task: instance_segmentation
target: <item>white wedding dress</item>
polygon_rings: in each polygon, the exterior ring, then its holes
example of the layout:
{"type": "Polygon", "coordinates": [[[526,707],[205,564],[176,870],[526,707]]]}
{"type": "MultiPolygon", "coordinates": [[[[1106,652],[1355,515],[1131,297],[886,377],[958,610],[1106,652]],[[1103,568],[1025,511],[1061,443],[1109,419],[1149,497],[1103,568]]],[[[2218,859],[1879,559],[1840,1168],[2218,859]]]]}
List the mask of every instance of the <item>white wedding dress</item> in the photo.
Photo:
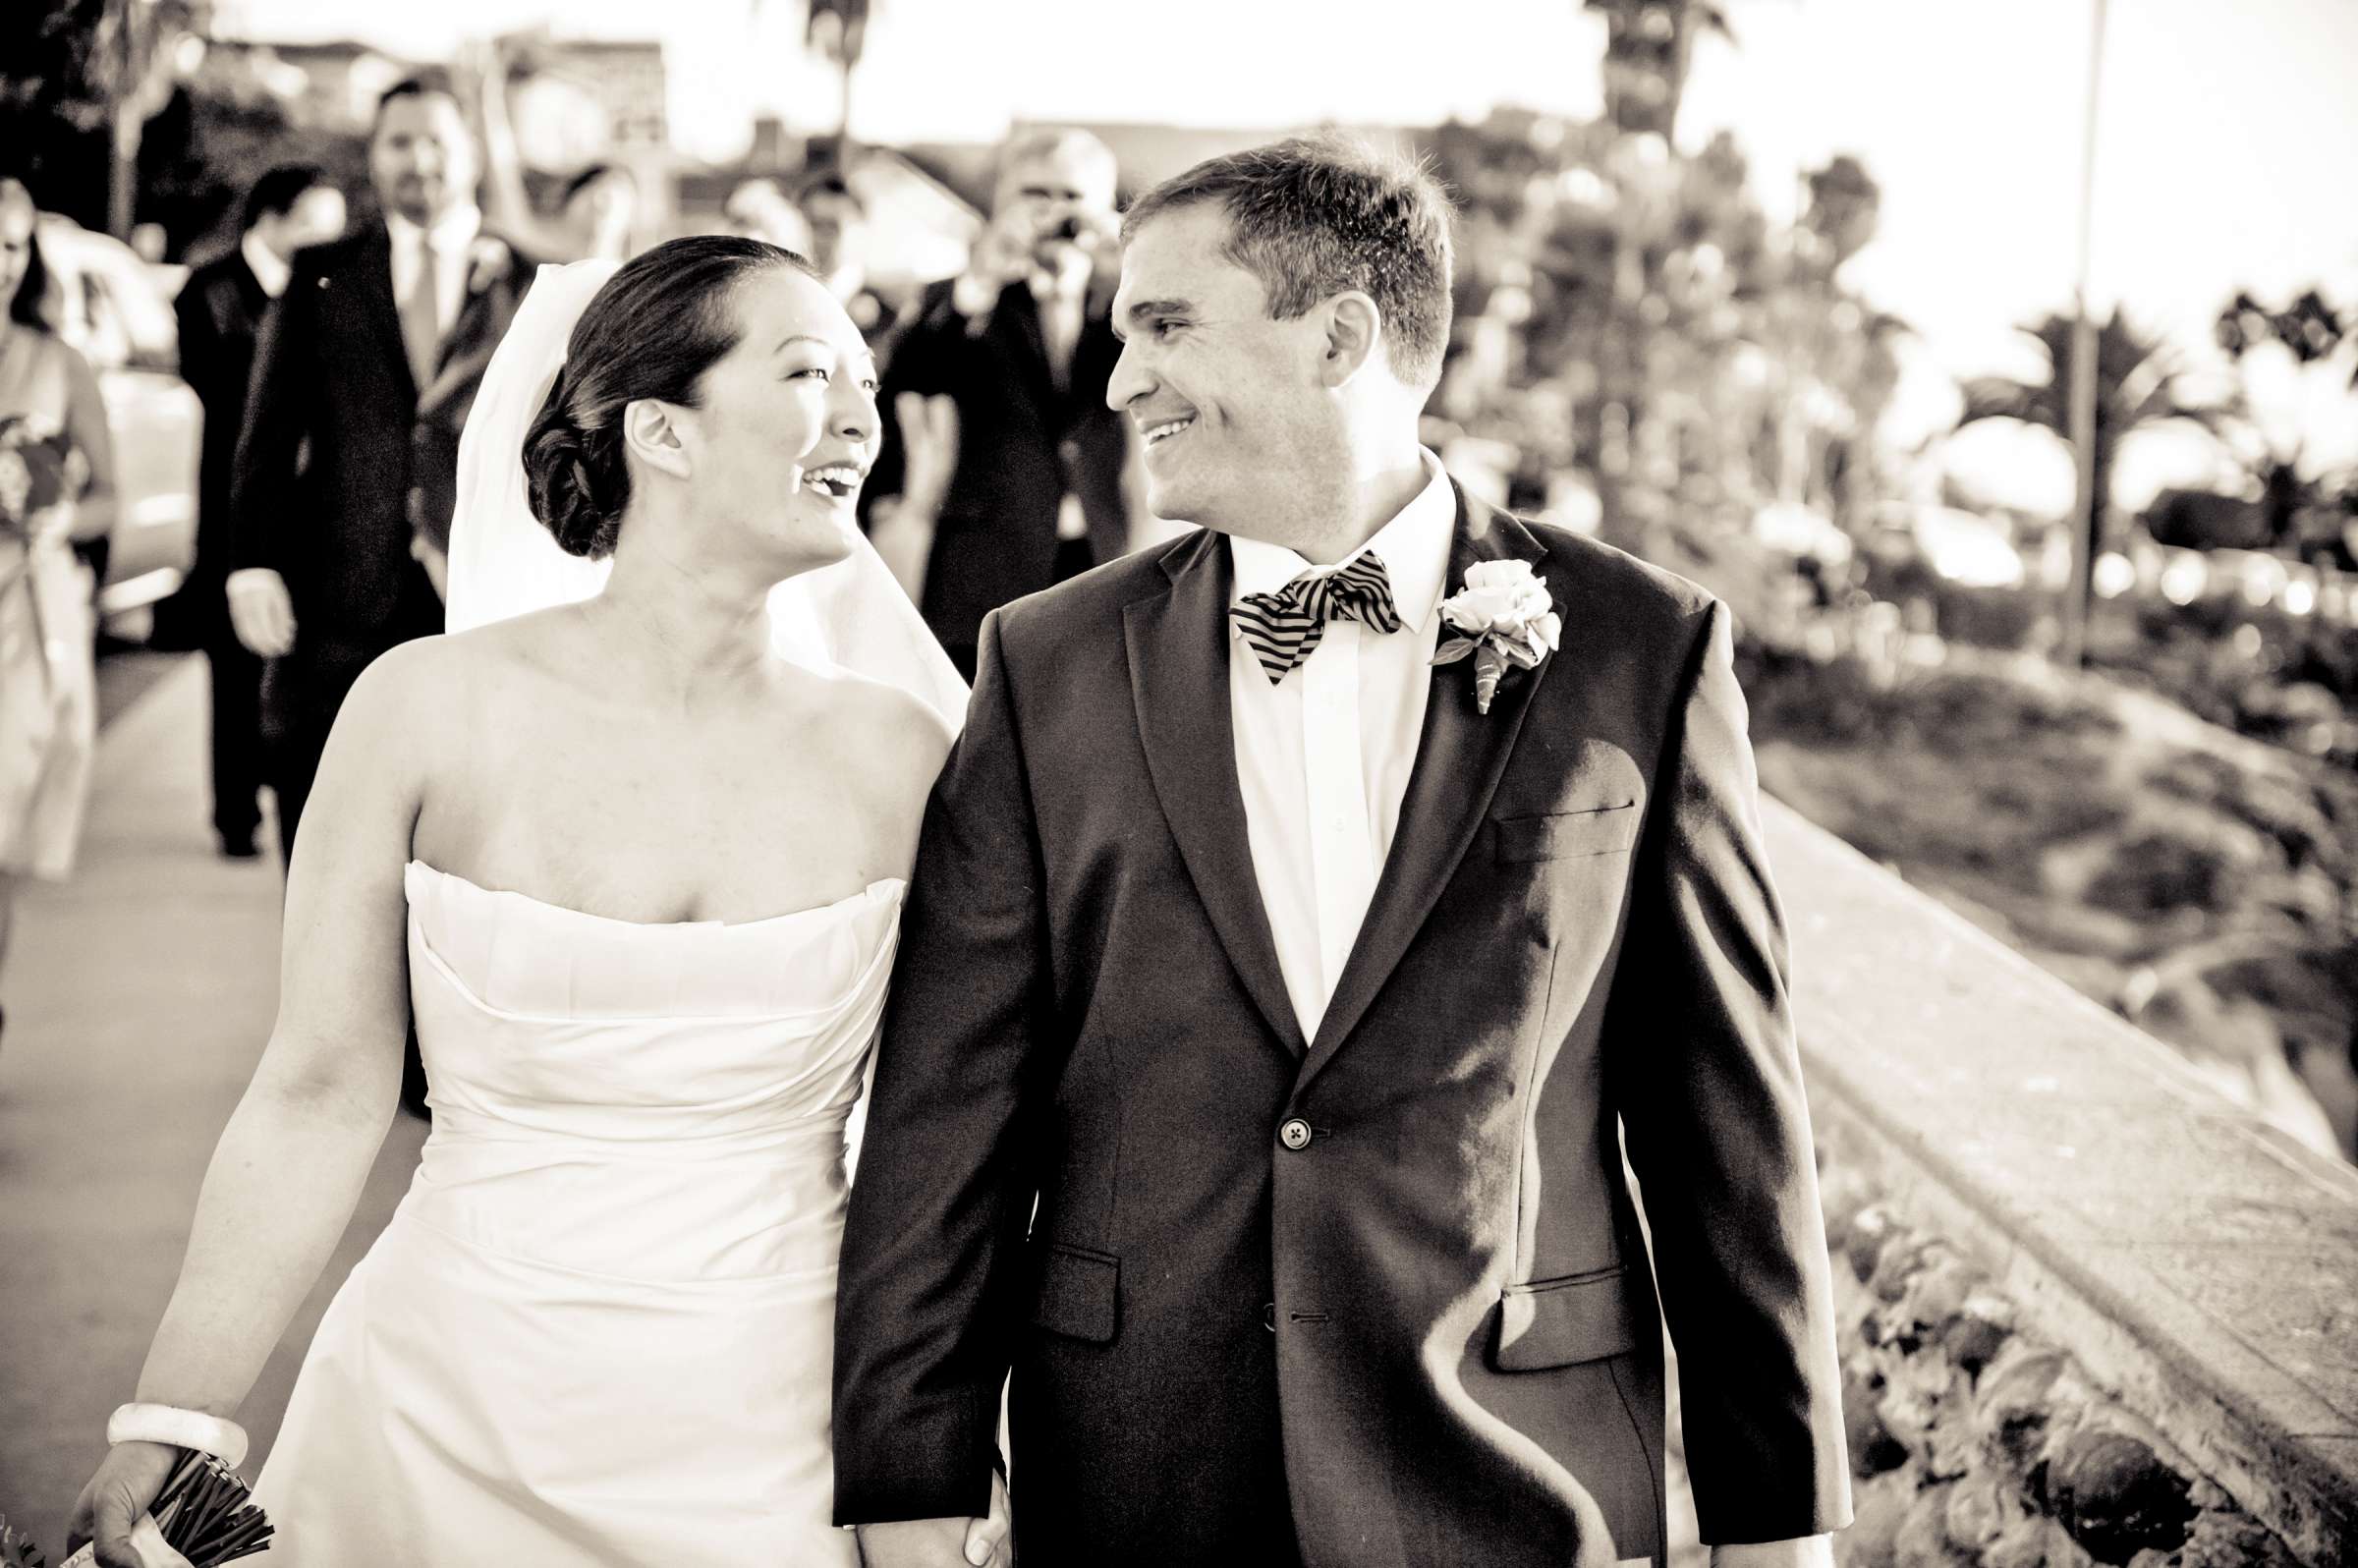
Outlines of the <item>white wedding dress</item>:
{"type": "MultiPolygon", "coordinates": [[[[255,1493],[277,1530],[268,1560],[303,1568],[627,1565],[856,1564],[854,1537],[833,1528],[830,1392],[837,1258],[863,1074],[884,1004],[905,883],[890,878],[831,904],[743,924],[643,924],[592,916],[475,884],[414,860],[406,868],[410,996],[435,1115],[411,1191],[321,1318],[255,1493]]],[[[563,553],[530,513],[518,452],[554,380],[575,325],[614,263],[542,267],[487,368],[461,441],[447,620],[453,633],[590,595],[608,567],[563,553]]],[[[874,680],[922,700],[953,735],[963,720],[967,688],[874,550],[854,534],[850,558],[778,585],[769,602],[773,647],[818,674],[874,680]]]]}
{"type": "Polygon", "coordinates": [[[888,879],[836,903],[747,924],[640,924],[590,916],[473,884],[415,861],[406,869],[410,989],[435,1115],[411,1191],[321,1320],[255,1495],[278,1529],[270,1559],[303,1568],[397,1568],[401,1565],[853,1564],[854,1538],[830,1525],[829,1370],[848,1129],[886,991],[904,884],[888,879]]]}

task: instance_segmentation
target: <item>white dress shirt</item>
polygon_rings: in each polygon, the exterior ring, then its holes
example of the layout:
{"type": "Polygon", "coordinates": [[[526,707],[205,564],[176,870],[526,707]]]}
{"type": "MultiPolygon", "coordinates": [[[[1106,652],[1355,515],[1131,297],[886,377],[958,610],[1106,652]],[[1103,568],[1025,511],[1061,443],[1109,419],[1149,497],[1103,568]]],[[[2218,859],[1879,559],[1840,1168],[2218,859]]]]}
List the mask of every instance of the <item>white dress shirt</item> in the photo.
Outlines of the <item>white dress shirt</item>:
{"type": "Polygon", "coordinates": [[[387,212],[385,219],[390,238],[393,295],[397,304],[408,299],[429,242],[436,272],[437,318],[442,332],[447,334],[462,308],[472,257],[470,252],[480,228],[480,210],[470,203],[447,211],[427,230],[396,213],[387,212]]]}
{"type": "MultiPolygon", "coordinates": [[[[1230,683],[1236,763],[1256,876],[1291,1003],[1307,1039],[1314,1038],[1358,934],[1394,835],[1424,724],[1456,513],[1456,494],[1430,451],[1427,486],[1350,559],[1372,550],[1384,562],[1403,629],[1382,635],[1353,621],[1331,621],[1314,652],[1274,685],[1231,619],[1230,683]]],[[[1233,602],[1248,593],[1272,591],[1315,567],[1289,548],[1232,536],[1233,602]]]]}
{"type": "Polygon", "coordinates": [[[1037,305],[1044,347],[1055,385],[1061,390],[1068,385],[1073,355],[1084,323],[1088,278],[1086,271],[1066,277],[1043,271],[1034,274],[1029,286],[1037,305]]]}
{"type": "Polygon", "coordinates": [[[291,278],[291,264],[268,248],[250,230],[241,240],[240,250],[243,257],[267,298],[274,300],[282,296],[291,278]]]}
{"type": "MultiPolygon", "coordinates": [[[[1043,344],[1053,383],[1059,391],[1069,391],[1074,355],[1085,323],[1089,271],[1084,267],[1069,269],[1062,275],[1043,270],[1035,273],[1028,284],[1037,304],[1043,344]]],[[[1071,487],[1072,468],[1078,451],[1075,443],[1068,439],[1062,451],[1066,487],[1060,500],[1056,532],[1059,541],[1087,538],[1089,532],[1088,516],[1081,500],[1071,487]]]]}

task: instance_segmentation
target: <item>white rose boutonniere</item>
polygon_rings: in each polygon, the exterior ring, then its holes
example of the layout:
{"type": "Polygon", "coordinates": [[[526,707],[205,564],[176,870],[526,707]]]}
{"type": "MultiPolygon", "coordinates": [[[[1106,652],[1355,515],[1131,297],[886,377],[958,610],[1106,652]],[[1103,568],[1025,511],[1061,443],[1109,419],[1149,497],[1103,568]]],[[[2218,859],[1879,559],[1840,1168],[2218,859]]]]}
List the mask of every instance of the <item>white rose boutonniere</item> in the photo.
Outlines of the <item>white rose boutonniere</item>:
{"type": "Polygon", "coordinates": [[[1436,666],[1473,658],[1477,709],[1486,716],[1500,681],[1509,669],[1531,669],[1559,645],[1561,622],[1546,588],[1528,562],[1510,559],[1476,563],[1468,569],[1463,589],[1441,601],[1439,611],[1445,624],[1459,635],[1441,643],[1432,661],[1436,666]]]}
{"type": "Polygon", "coordinates": [[[516,264],[515,252],[505,241],[486,235],[475,240],[469,252],[470,265],[467,292],[470,296],[478,294],[511,274],[516,264]]]}

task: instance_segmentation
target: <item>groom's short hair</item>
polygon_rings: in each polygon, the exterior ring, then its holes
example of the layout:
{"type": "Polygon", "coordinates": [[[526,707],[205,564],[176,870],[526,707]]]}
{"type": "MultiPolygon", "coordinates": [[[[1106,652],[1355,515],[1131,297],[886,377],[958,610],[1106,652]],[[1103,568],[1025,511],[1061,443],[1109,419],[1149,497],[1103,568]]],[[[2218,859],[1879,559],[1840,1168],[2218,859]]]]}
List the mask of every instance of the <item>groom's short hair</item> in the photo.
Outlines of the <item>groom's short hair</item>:
{"type": "Polygon", "coordinates": [[[1126,243],[1148,219],[1177,208],[1210,200],[1224,207],[1232,228],[1224,253],[1263,282],[1272,319],[1297,318],[1326,298],[1352,289],[1368,294],[1381,313],[1390,364],[1403,383],[1429,388],[1437,382],[1450,327],[1453,255],[1450,201],[1438,181],[1419,164],[1340,136],[1295,138],[1203,162],[1141,195],[1125,216],[1122,233],[1126,243]]]}

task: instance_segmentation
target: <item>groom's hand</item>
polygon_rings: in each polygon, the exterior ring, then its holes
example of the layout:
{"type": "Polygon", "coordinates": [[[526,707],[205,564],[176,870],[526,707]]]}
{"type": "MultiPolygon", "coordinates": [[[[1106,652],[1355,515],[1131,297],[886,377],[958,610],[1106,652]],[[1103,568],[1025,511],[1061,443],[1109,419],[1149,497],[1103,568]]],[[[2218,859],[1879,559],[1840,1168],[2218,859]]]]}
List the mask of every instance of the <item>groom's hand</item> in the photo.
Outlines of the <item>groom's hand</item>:
{"type": "Polygon", "coordinates": [[[857,1533],[866,1568],[954,1568],[963,1564],[978,1568],[1013,1568],[1008,1495],[1004,1477],[993,1474],[989,1516],[985,1518],[948,1518],[860,1526],[857,1533]]]}

